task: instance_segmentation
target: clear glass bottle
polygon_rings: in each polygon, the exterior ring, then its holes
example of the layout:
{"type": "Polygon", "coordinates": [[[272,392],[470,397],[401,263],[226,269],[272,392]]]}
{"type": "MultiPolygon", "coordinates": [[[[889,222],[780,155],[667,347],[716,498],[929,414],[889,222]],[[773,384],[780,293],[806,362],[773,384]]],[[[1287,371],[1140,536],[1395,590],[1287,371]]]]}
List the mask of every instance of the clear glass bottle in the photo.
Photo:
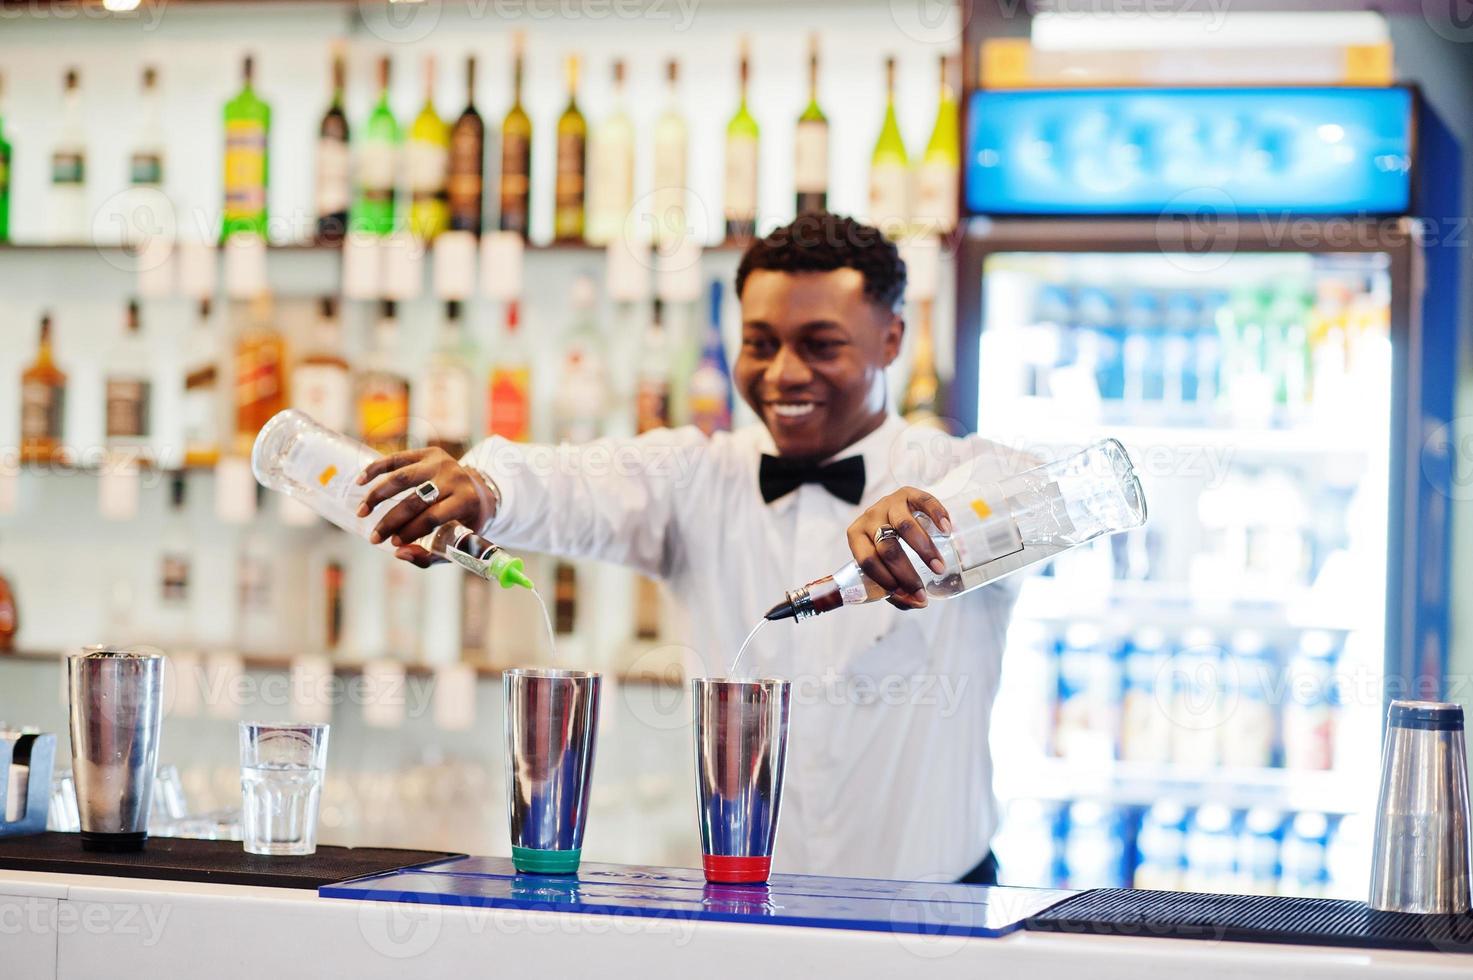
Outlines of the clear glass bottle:
{"type": "MultiPolygon", "coordinates": [[[[416,488],[410,488],[377,505],[365,518],[356,515],[372,484],[358,484],[357,477],[368,464],[380,457],[373,449],[338,432],[327,429],[299,411],[289,410],[277,414],[263,427],[252,451],[252,471],[262,485],[290,496],[340,528],[366,539],[383,516],[416,488]]],[[[447,522],[415,543],[419,546],[489,580],[498,581],[504,588],[515,584],[532,589],[532,584],[522,572],[523,562],[458,522],[447,522]]],[[[391,553],[397,549],[388,540],[376,546],[391,553]]]]}
{"type": "Polygon", "coordinates": [[[423,428],[416,441],[422,445],[439,448],[456,458],[465,454],[470,444],[472,404],[472,382],[460,301],[450,300],[445,304],[445,316],[436,346],[428,361],[418,386],[419,406],[416,416],[423,428]]]}
{"type": "Polygon", "coordinates": [[[79,243],[87,239],[90,227],[87,205],[86,172],[86,134],[81,111],[79,71],[70,67],[65,73],[63,105],[59,134],[51,158],[51,190],[49,206],[49,238],[54,244],[79,243]]]}
{"type": "Polygon", "coordinates": [[[147,65],[143,72],[139,106],[141,120],[137,140],[129,159],[129,190],[123,197],[121,212],[122,237],[126,244],[135,245],[146,242],[154,235],[165,231],[160,225],[161,216],[154,214],[158,195],[163,193],[165,166],[165,142],[156,68],[147,65]]]}
{"type": "Polygon", "coordinates": [[[292,407],[299,409],[326,427],[338,431],[346,430],[351,423],[352,383],[350,366],[343,354],[341,330],[336,301],[331,295],[319,299],[319,314],[315,327],[312,343],[294,367],[291,378],[292,407]]]}
{"type": "Polygon", "coordinates": [[[410,381],[400,370],[399,339],[396,303],[385,299],[381,305],[380,316],[374,328],[374,342],[364,360],[357,384],[358,434],[378,452],[387,454],[407,449],[410,408],[410,381]]]}
{"type": "Polygon", "coordinates": [[[609,402],[605,344],[597,319],[597,289],[591,277],[581,275],[573,284],[571,301],[573,309],[570,333],[564,352],[562,376],[554,406],[559,441],[575,444],[589,442],[602,436],[609,402]]]}
{"type": "Polygon", "coordinates": [[[152,388],[150,352],[142,333],[140,307],[137,299],[129,299],[121,335],[107,354],[104,382],[105,428],[106,443],[109,450],[136,453],[145,452],[150,441],[152,388]]]}
{"type": "MultiPolygon", "coordinates": [[[[1101,536],[1141,526],[1146,520],[1146,501],[1129,456],[1119,442],[1109,438],[1066,458],[993,482],[968,481],[964,488],[942,500],[952,523],[951,533],[943,533],[922,513],[915,518],[933,541],[945,564],[944,572],[936,573],[903,542],[899,541],[920,577],[930,598],[947,598],[967,592],[1101,536]]],[[[794,618],[800,621],[840,607],[884,599],[888,593],[851,562],[832,575],[788,592],[786,598],[764,614],[770,620],[794,618]]],[[[939,482],[946,485],[961,477],[950,473],[939,482]]]]}
{"type": "Polygon", "coordinates": [[[158,640],[175,646],[191,642],[191,617],[192,541],[186,514],[186,475],[181,471],[173,474],[170,483],[170,504],[164,529],[160,541],[158,596],[160,626],[158,640]]]}

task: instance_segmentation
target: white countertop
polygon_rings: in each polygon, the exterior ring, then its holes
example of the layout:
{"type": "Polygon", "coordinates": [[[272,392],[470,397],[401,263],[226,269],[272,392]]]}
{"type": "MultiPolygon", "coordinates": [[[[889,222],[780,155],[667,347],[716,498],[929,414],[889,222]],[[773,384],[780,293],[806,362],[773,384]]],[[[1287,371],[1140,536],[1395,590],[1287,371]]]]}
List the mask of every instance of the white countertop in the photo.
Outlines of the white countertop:
{"type": "Polygon", "coordinates": [[[1189,976],[1194,980],[1235,977],[1469,977],[1473,956],[1186,940],[1019,933],[998,939],[939,937],[736,923],[658,920],[560,912],[534,912],[323,899],[310,890],[7,871],[0,871],[0,976],[8,980],[205,977],[222,980],[280,980],[291,977],[366,979],[382,977],[586,976],[595,971],[600,978],[751,978],[755,971],[798,976],[874,976],[891,980],[923,969],[928,979],[1027,976],[1028,980],[1189,976]]]}

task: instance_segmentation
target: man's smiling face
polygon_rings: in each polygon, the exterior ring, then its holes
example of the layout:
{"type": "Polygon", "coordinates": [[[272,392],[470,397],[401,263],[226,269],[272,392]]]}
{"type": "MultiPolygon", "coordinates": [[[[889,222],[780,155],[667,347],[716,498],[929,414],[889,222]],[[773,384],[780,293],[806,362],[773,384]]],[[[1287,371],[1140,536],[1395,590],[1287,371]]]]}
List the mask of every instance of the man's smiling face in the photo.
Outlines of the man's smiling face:
{"type": "Polygon", "coordinates": [[[779,455],[821,458],[832,456],[881,425],[886,413],[884,369],[899,355],[903,333],[901,317],[865,296],[862,272],[848,267],[820,272],[788,272],[754,269],[745,281],[741,296],[742,344],[733,370],[736,387],[770,431],[779,455]]]}

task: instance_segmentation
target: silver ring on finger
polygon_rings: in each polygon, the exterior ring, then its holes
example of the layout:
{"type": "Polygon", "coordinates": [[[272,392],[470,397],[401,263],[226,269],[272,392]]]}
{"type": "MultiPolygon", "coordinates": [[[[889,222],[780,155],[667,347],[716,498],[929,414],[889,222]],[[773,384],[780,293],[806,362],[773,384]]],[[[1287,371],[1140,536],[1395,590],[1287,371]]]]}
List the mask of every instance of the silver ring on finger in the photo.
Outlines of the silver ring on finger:
{"type": "Polygon", "coordinates": [[[440,493],[439,489],[433,481],[425,481],[414,488],[414,494],[426,505],[432,504],[439,499],[440,493]]]}
{"type": "Polygon", "coordinates": [[[877,546],[885,541],[893,540],[899,537],[898,533],[893,526],[886,524],[882,524],[876,531],[874,537],[874,541],[877,546]]]}

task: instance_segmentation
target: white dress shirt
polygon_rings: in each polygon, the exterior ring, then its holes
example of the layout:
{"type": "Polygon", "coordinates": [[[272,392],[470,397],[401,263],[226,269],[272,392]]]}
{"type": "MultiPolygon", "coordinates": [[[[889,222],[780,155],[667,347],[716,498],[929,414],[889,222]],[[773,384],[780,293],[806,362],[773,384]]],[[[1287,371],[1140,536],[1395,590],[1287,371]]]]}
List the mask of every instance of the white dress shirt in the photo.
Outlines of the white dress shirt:
{"type": "MultiPolygon", "coordinates": [[[[787,769],[773,868],[781,872],[954,881],[985,857],[997,822],[988,734],[1008,619],[1017,593],[1016,576],[960,597],[932,601],[925,610],[901,611],[883,602],[846,608],[806,621],[768,623],[749,649],[743,674],[787,678],[793,683],[787,769]]],[[[761,425],[706,437],[694,428],[655,431],[632,439],[603,439],[578,447],[518,444],[492,437],[466,454],[465,463],[493,477],[501,494],[500,510],[483,531],[506,548],[613,561],[665,580],[689,620],[685,639],[708,674],[725,676],[744,636],[785,591],[829,574],[852,559],[844,532],[865,507],[906,484],[945,494],[942,476],[994,479],[1027,468],[1034,460],[976,436],[956,438],[893,417],[834,458],[863,455],[867,482],[860,506],[849,505],[813,483],[766,504],[757,485],[760,455],[774,451],[770,434],[761,425]]]]}

